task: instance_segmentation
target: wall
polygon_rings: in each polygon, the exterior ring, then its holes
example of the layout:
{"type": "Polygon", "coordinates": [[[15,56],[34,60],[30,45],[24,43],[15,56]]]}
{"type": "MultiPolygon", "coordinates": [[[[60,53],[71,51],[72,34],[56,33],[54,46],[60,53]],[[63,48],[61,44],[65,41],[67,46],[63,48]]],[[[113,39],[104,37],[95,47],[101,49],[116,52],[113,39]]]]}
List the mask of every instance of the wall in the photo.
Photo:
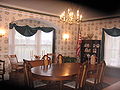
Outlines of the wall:
{"type": "MultiPolygon", "coordinates": [[[[61,23],[63,22],[59,21],[59,18],[54,16],[39,14],[29,12],[18,10],[2,7],[0,7],[0,29],[4,29],[6,32],[5,36],[1,38],[0,39],[0,59],[2,59],[6,61],[6,64],[7,68],[5,69],[9,69],[9,62],[6,55],[8,55],[9,49],[8,40],[9,42],[9,23],[10,23],[17,20],[29,18],[33,18],[37,19],[46,20],[46,22],[48,22],[52,23],[51,26],[55,26],[59,28],[56,28],[56,45],[55,52],[63,54],[63,56],[68,56],[75,57],[76,48],[76,44],[78,36],[78,29],[77,25],[72,25],[65,23],[61,23]],[[64,33],[68,33],[70,36],[69,40],[65,41],[63,40],[62,36],[64,33]]],[[[109,18],[111,19],[106,19],[87,21],[82,22],[80,26],[81,26],[81,31],[82,39],[90,39],[87,35],[90,34],[94,36],[91,39],[96,40],[101,40],[101,36],[102,28],[110,28],[115,27],[120,28],[120,18],[109,18]]]]}

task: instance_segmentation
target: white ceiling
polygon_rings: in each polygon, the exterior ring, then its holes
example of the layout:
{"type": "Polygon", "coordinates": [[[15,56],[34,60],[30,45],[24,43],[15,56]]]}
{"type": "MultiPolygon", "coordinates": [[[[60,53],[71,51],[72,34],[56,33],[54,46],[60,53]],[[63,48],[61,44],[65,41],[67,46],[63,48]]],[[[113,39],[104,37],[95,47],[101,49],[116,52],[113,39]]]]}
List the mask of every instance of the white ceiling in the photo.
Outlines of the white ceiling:
{"type": "MultiPolygon", "coordinates": [[[[112,14],[108,13],[110,14],[101,11],[98,9],[96,9],[92,7],[88,7],[87,5],[83,4],[82,5],[79,1],[79,3],[80,4],[71,2],[68,0],[69,1],[63,0],[0,0],[0,4],[2,5],[9,6],[13,7],[27,10],[36,11],[41,13],[45,13],[59,16],[64,10],[71,7],[74,8],[80,9],[83,16],[83,18],[87,19],[94,18],[103,17],[105,16],[118,15],[118,13],[110,13],[112,14]]],[[[103,7],[103,5],[100,6],[103,7]]],[[[76,1],[78,0],[74,0],[76,1]]]]}

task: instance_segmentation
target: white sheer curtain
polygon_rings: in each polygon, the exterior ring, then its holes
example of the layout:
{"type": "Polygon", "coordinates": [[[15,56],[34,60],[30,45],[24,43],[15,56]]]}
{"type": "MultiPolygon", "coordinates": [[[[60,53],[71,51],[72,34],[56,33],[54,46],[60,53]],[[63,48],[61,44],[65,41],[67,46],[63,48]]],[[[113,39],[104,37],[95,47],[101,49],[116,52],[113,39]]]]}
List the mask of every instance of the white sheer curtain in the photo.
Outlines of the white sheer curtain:
{"type": "Polygon", "coordinates": [[[40,40],[41,38],[40,42],[41,40],[40,48],[41,46],[40,52],[41,50],[41,54],[42,56],[42,51],[44,51],[44,54],[51,53],[52,53],[52,49],[53,39],[53,32],[45,33],[41,31],[41,35],[40,40]]]}
{"type": "Polygon", "coordinates": [[[17,32],[15,32],[15,55],[16,53],[19,59],[17,60],[22,61],[22,59],[29,59],[33,57],[33,54],[35,54],[35,48],[36,44],[35,41],[35,35],[34,35],[30,37],[26,37],[22,35],[17,32]]]}
{"type": "Polygon", "coordinates": [[[43,56],[43,54],[50,53],[52,53],[52,46],[53,42],[52,44],[53,38],[53,32],[47,33],[40,31],[39,31],[34,35],[30,37],[26,37],[20,34],[15,30],[10,30],[9,37],[9,54],[16,54],[20,63],[21,61],[22,63],[23,59],[29,59],[33,58],[33,55],[39,55],[43,56]]]}
{"type": "Polygon", "coordinates": [[[118,67],[120,67],[120,36],[118,37],[113,37],[109,35],[106,33],[105,34],[105,47],[104,51],[105,49],[104,54],[104,58],[106,62],[107,66],[118,67]]]}

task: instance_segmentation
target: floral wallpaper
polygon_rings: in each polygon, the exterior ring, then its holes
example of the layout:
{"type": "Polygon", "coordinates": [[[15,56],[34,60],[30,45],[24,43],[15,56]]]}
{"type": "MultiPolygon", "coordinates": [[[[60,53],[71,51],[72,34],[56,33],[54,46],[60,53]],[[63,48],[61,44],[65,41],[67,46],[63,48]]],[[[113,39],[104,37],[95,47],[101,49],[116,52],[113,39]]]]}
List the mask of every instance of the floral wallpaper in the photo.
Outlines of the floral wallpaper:
{"type": "Polygon", "coordinates": [[[82,21],[81,27],[81,31],[82,39],[88,39],[97,40],[101,40],[102,36],[101,38],[102,34],[102,29],[105,28],[114,28],[112,27],[120,28],[120,18],[112,18],[110,19],[105,19],[92,21],[85,22],[87,21],[83,22],[82,21]]]}
{"type": "MultiPolygon", "coordinates": [[[[74,24],[69,24],[61,22],[58,17],[50,16],[39,14],[32,13],[8,8],[0,7],[0,29],[2,29],[6,31],[6,32],[5,36],[1,37],[0,38],[0,59],[5,60],[6,62],[6,69],[9,69],[9,61],[7,57],[7,56],[9,52],[9,23],[14,22],[17,20],[20,20],[30,18],[44,20],[47,22],[53,23],[51,25],[51,27],[57,27],[56,30],[56,41],[55,46],[56,44],[55,51],[57,54],[60,53],[64,56],[76,57],[76,46],[78,35],[78,25],[74,24]],[[68,33],[69,35],[70,36],[68,40],[63,40],[63,38],[62,36],[64,33],[68,33]]],[[[80,28],[81,34],[83,41],[84,39],[101,40],[101,36],[102,28],[111,28],[115,27],[120,28],[120,18],[112,18],[110,19],[104,19],[98,20],[84,21],[80,24],[80,28]]],[[[34,25],[32,26],[41,25],[45,26],[43,24],[39,23],[42,21],[36,21],[32,20],[27,23],[34,25]]],[[[23,22],[25,21],[21,21],[21,25],[23,22]]]]}

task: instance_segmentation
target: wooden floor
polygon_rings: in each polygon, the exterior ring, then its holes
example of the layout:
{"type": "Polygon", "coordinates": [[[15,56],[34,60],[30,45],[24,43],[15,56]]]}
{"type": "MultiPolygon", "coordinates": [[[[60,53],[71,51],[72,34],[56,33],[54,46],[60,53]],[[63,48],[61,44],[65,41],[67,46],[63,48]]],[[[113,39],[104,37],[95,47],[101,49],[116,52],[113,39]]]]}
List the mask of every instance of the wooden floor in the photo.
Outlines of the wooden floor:
{"type": "MultiPolygon", "coordinates": [[[[33,89],[31,88],[25,87],[24,80],[24,76],[23,72],[11,72],[10,75],[10,79],[6,81],[1,81],[0,84],[0,90],[26,90],[24,89],[29,90],[49,90],[47,89],[52,90],[59,90],[60,89],[59,86],[59,82],[53,82],[55,83],[48,85],[50,86],[46,86],[38,87],[33,89]],[[58,84],[55,84],[56,83],[58,84]]],[[[74,90],[71,88],[67,87],[63,87],[64,89],[62,90],[74,90]]]]}
{"type": "Polygon", "coordinates": [[[104,90],[120,90],[120,81],[117,82],[103,89],[104,90]]]}
{"type": "MultiPolygon", "coordinates": [[[[24,82],[24,77],[23,72],[13,72],[11,73],[10,74],[10,79],[6,81],[2,82],[0,82],[0,88],[3,88],[1,89],[0,90],[8,90],[9,89],[14,90],[18,90],[27,89],[28,90],[27,86],[26,88],[24,82]]],[[[120,82],[120,77],[116,77],[108,75],[111,73],[106,73],[103,79],[103,88],[98,90],[101,90],[105,88],[118,82],[119,80],[120,82]]],[[[51,84],[51,85],[47,87],[46,86],[44,87],[34,89],[36,90],[49,90],[47,89],[52,90],[59,90],[59,84],[51,84]]],[[[68,87],[65,87],[64,85],[63,90],[75,90],[68,87]]],[[[28,89],[30,90],[30,88],[28,89]]],[[[111,88],[110,90],[112,90],[111,88]]]]}

